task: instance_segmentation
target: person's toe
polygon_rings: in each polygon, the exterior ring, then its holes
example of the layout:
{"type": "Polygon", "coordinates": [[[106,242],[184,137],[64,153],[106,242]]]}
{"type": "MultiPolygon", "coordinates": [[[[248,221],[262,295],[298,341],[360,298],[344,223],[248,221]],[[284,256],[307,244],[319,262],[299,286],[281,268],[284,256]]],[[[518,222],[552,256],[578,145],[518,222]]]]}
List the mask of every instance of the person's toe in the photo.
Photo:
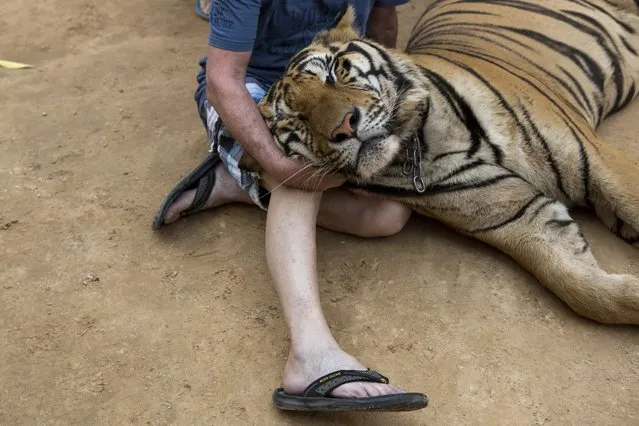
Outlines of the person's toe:
{"type": "Polygon", "coordinates": [[[396,393],[395,389],[391,385],[385,384],[369,383],[371,384],[366,384],[366,389],[369,396],[378,396],[394,394],[396,393]]]}
{"type": "Polygon", "coordinates": [[[395,394],[403,392],[394,386],[387,384],[364,382],[354,382],[342,385],[332,391],[331,395],[335,397],[348,398],[360,398],[371,397],[395,394]]]}
{"type": "Polygon", "coordinates": [[[194,199],[195,195],[195,190],[189,190],[184,192],[169,206],[164,222],[165,224],[169,224],[175,221],[180,217],[180,213],[185,210],[190,206],[194,199]]]}

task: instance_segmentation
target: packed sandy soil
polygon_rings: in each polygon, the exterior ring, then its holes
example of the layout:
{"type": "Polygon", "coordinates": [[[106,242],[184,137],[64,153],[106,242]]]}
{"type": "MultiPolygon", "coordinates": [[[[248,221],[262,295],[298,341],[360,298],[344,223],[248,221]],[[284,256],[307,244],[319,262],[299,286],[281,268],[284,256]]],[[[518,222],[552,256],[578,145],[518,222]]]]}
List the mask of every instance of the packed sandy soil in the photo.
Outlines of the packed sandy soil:
{"type": "MultiPolygon", "coordinates": [[[[248,206],[228,206],[183,220],[158,234],[151,231],[151,217],[168,190],[205,155],[205,136],[192,99],[199,55],[206,51],[207,23],[194,14],[193,1],[57,0],[34,2],[3,0],[0,15],[0,58],[35,64],[35,70],[0,70],[0,425],[117,425],[126,424],[234,425],[325,424],[384,425],[546,425],[639,425],[639,329],[603,326],[578,317],[506,256],[426,219],[414,218],[403,232],[389,239],[365,240],[320,230],[318,237],[322,301],[330,324],[343,347],[405,389],[424,391],[432,401],[424,411],[391,414],[293,415],[279,412],[271,405],[271,391],[279,385],[288,345],[283,319],[267,271],[263,249],[265,213],[248,206]]],[[[613,236],[589,214],[578,214],[596,255],[608,270],[639,274],[639,254],[613,236]]],[[[602,126],[606,137],[639,161],[638,102],[602,126]]],[[[426,2],[415,1],[401,10],[401,45],[426,2]]]]}

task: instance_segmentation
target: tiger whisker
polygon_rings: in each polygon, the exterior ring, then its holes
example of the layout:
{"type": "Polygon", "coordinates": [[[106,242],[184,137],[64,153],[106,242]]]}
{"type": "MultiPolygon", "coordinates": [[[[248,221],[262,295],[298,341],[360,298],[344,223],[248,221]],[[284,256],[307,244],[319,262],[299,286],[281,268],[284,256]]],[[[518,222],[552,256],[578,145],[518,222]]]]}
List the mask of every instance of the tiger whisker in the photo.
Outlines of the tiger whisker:
{"type": "Polygon", "coordinates": [[[290,176],[282,182],[262,196],[259,198],[262,198],[270,194],[277,189],[293,178],[307,169],[313,166],[311,163],[309,163],[299,170],[290,176]]]}
{"type": "Polygon", "coordinates": [[[317,168],[315,172],[307,179],[307,183],[315,178],[317,182],[313,189],[316,191],[319,184],[324,177],[325,177],[332,171],[330,165],[327,169],[326,164],[323,164],[318,167],[317,168]]]}

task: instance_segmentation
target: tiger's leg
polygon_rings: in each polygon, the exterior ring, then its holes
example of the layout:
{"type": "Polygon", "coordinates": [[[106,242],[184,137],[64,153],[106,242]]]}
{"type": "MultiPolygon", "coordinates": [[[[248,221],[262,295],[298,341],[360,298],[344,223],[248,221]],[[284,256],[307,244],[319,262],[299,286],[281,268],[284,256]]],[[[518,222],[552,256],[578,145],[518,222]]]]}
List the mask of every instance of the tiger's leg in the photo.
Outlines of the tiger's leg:
{"type": "Polygon", "coordinates": [[[577,223],[570,217],[566,205],[546,197],[529,184],[515,177],[501,180],[492,186],[470,185],[464,189],[427,198],[424,212],[500,250],[510,256],[580,315],[603,323],[626,324],[639,324],[639,278],[629,275],[609,274],[598,265],[577,223]]]}
{"type": "Polygon", "coordinates": [[[607,226],[618,236],[625,241],[639,247],[639,166],[626,157],[624,153],[611,146],[600,144],[597,151],[590,154],[590,170],[591,180],[589,198],[590,204],[603,223],[607,226]]]}

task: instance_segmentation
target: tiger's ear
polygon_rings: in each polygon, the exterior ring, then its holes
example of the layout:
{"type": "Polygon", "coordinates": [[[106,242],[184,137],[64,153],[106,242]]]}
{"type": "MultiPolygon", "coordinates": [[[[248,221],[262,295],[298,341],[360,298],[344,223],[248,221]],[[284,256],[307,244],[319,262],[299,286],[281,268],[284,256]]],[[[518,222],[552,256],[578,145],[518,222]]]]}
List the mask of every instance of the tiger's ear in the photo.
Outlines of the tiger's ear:
{"type": "Polygon", "coordinates": [[[335,42],[340,42],[344,43],[361,38],[361,34],[355,25],[355,11],[352,5],[348,4],[340,11],[333,24],[329,29],[319,33],[314,40],[314,43],[318,43],[326,46],[335,42]]]}

